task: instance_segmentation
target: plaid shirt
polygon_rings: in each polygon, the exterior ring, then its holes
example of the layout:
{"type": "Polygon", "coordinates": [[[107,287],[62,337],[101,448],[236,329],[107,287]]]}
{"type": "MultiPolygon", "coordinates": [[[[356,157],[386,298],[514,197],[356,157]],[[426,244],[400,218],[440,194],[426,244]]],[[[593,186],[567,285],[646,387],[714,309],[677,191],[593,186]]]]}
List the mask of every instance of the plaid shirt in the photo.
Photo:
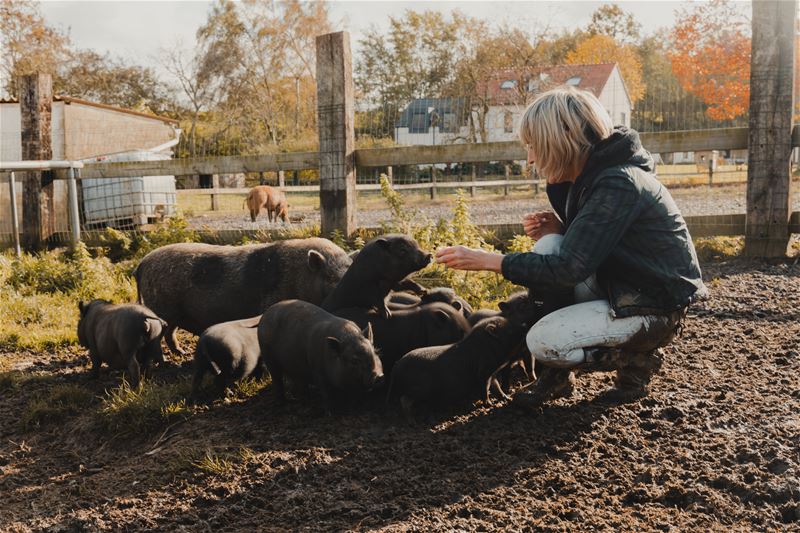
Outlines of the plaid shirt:
{"type": "Polygon", "coordinates": [[[502,262],[502,274],[512,282],[527,287],[535,292],[573,287],[595,272],[601,286],[605,288],[615,315],[619,317],[647,314],[666,314],[686,307],[693,299],[707,295],[695,250],[685,222],[669,192],[655,177],[653,159],[642,147],[635,131],[617,127],[610,137],[595,146],[581,174],[570,188],[563,205],[553,205],[554,209],[562,218],[566,229],[559,254],[542,255],[531,252],[508,254],[502,262]]]}

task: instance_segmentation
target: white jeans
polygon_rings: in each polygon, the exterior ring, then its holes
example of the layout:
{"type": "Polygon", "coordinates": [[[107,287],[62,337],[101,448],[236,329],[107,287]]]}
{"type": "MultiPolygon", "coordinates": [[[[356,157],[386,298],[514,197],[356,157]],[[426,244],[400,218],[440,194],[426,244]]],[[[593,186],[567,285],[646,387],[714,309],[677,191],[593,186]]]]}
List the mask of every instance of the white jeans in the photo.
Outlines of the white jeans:
{"type": "MultiPolygon", "coordinates": [[[[623,346],[635,338],[654,337],[656,342],[667,336],[668,317],[651,315],[616,318],[612,315],[612,307],[600,289],[593,274],[586,280],[575,287],[575,304],[555,311],[545,316],[530,329],[526,338],[527,345],[533,356],[547,365],[565,368],[573,367],[586,361],[584,348],[609,347],[618,347],[623,346]]],[[[551,234],[543,237],[536,242],[532,251],[544,255],[557,254],[563,239],[563,235],[551,234]]]]}

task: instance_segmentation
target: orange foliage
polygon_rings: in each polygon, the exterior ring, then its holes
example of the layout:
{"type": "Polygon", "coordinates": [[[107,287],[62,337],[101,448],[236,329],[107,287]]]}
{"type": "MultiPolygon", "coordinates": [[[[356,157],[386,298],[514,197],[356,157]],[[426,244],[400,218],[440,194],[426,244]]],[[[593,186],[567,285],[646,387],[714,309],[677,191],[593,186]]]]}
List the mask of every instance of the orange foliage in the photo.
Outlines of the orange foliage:
{"type": "Polygon", "coordinates": [[[586,64],[617,63],[623,78],[632,103],[636,102],[643,97],[646,87],[642,77],[642,66],[636,50],[631,46],[619,44],[615,39],[607,35],[596,34],[580,42],[575,49],[568,53],[566,59],[566,64],[586,64]]]}
{"type": "Polygon", "coordinates": [[[749,105],[749,88],[751,40],[748,34],[748,24],[744,17],[724,0],[716,0],[712,2],[696,4],[692,12],[684,11],[679,14],[676,24],[671,33],[672,50],[669,54],[673,71],[683,88],[697,97],[709,106],[706,112],[709,118],[716,120],[730,120],[746,113],[749,105]]]}

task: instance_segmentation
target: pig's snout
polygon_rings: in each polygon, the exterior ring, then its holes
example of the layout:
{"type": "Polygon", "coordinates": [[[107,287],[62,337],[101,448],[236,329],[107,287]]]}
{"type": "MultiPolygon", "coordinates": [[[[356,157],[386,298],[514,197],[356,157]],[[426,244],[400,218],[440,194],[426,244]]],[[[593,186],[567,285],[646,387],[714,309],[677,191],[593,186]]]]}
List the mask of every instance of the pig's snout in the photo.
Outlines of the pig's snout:
{"type": "Polygon", "coordinates": [[[422,259],[421,262],[421,263],[423,266],[427,266],[431,261],[432,259],[432,255],[430,254],[425,254],[422,259]]]}

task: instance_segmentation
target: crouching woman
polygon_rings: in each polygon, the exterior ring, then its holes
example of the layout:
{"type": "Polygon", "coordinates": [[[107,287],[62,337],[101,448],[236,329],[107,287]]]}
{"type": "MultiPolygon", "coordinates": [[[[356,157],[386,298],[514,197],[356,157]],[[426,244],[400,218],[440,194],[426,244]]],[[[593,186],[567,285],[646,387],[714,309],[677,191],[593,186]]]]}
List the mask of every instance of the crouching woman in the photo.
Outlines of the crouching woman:
{"type": "Polygon", "coordinates": [[[537,409],[543,402],[572,393],[575,369],[616,370],[615,388],[607,394],[622,401],[647,394],[651,377],[661,368],[661,348],[672,341],[690,303],[708,293],[702,281],[696,253],[684,220],[669,192],[656,178],[653,158],[641,145],[637,132],[623,127],[614,127],[608,114],[593,94],[570,87],[551,90],[538,96],[525,112],[520,123],[520,139],[528,148],[528,159],[548,181],[547,191],[553,211],[527,214],[523,221],[526,232],[537,241],[531,252],[502,255],[455,245],[438,251],[436,261],[456,269],[493,271],[530,290],[547,314],[532,327],[526,339],[533,356],[546,367],[535,386],[516,394],[514,403],[524,408],[537,409]]]}

